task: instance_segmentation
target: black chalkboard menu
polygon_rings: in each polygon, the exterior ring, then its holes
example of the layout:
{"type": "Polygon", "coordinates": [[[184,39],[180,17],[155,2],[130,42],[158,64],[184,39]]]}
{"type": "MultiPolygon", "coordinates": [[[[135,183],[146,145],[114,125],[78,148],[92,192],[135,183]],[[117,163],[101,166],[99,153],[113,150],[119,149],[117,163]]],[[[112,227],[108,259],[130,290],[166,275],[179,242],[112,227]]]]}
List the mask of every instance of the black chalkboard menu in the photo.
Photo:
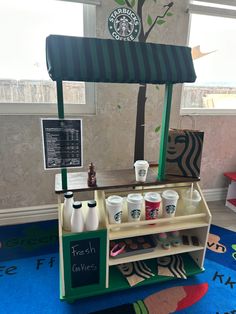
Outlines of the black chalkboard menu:
{"type": "Polygon", "coordinates": [[[100,290],[105,289],[106,273],[107,266],[106,265],[107,241],[107,229],[100,229],[95,231],[88,231],[77,233],[63,234],[62,238],[63,254],[60,258],[62,258],[64,263],[63,281],[64,295],[67,298],[72,298],[76,295],[76,298],[85,296],[94,292],[95,295],[100,290]]]}
{"type": "Polygon", "coordinates": [[[71,261],[71,284],[72,288],[94,284],[99,284],[100,280],[100,238],[91,238],[93,239],[88,239],[76,241],[71,241],[70,244],[71,248],[70,249],[71,255],[70,253],[71,261]]]}
{"type": "Polygon", "coordinates": [[[74,167],[82,167],[82,119],[62,119],[64,120],[56,119],[41,119],[44,151],[44,165],[45,169],[65,168],[74,167]]]}

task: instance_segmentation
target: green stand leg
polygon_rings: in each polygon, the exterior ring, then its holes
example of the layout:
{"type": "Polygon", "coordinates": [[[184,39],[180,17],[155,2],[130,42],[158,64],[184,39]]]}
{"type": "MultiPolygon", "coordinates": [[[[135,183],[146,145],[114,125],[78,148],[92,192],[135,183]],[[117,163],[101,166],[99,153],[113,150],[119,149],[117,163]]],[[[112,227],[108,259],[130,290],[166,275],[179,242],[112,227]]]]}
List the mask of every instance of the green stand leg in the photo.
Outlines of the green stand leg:
{"type": "Polygon", "coordinates": [[[59,119],[64,119],[64,109],[63,92],[63,88],[62,81],[58,81],[56,82],[57,88],[57,99],[58,111],[58,115],[59,119]]]}
{"type": "Polygon", "coordinates": [[[68,186],[67,185],[67,170],[66,168],[62,168],[61,170],[62,182],[62,188],[63,190],[67,190],[68,186]]]}
{"type": "Polygon", "coordinates": [[[171,107],[172,96],[173,84],[166,84],[165,93],[164,104],[164,108],[162,116],[162,123],[161,132],[160,147],[159,162],[158,171],[158,175],[157,179],[162,182],[165,178],[165,174],[166,156],[167,147],[168,139],[169,124],[171,107]]]}
{"type": "MultiPolygon", "coordinates": [[[[63,93],[63,88],[62,81],[58,81],[56,82],[57,86],[57,99],[58,111],[58,115],[59,119],[64,119],[64,110],[63,93]]],[[[62,182],[62,188],[63,190],[67,190],[67,170],[66,168],[62,168],[61,170],[62,182]]]]}

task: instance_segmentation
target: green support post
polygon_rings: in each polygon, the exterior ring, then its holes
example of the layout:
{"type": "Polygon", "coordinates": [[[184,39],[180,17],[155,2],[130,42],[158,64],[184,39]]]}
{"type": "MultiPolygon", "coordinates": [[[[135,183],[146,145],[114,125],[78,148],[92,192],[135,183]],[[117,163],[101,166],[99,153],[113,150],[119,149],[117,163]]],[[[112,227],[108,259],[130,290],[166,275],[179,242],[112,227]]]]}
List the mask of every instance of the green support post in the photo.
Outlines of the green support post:
{"type": "MultiPolygon", "coordinates": [[[[57,99],[58,111],[58,115],[59,119],[64,119],[64,110],[63,93],[63,88],[62,81],[56,81],[57,87],[57,99]]],[[[62,188],[63,190],[67,190],[67,170],[66,168],[62,168],[61,170],[62,182],[62,188]]]]}
{"type": "Polygon", "coordinates": [[[161,181],[165,179],[165,175],[166,155],[168,139],[169,124],[171,108],[173,84],[166,84],[165,89],[164,108],[162,116],[161,136],[160,143],[159,163],[158,170],[158,175],[157,180],[161,181]]]}

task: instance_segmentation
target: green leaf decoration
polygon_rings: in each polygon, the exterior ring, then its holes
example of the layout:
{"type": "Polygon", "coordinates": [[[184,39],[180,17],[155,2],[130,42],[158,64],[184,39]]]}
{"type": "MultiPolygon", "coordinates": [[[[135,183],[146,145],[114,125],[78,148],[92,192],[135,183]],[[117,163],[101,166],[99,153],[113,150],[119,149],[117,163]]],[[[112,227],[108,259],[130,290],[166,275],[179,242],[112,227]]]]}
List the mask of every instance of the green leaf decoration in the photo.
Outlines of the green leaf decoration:
{"type": "Polygon", "coordinates": [[[155,133],[158,133],[160,131],[161,127],[162,126],[157,126],[155,129],[155,133]]]}
{"type": "Polygon", "coordinates": [[[169,12],[168,11],[167,16],[173,16],[173,13],[169,12]]]}
{"type": "Polygon", "coordinates": [[[148,15],[147,22],[149,26],[151,26],[153,22],[153,21],[150,15],[148,15]]]}
{"type": "Polygon", "coordinates": [[[236,244],[233,244],[232,247],[235,251],[236,249],[236,244]]]}
{"type": "Polygon", "coordinates": [[[125,5],[125,0],[115,0],[116,3],[120,5],[125,5]]]}
{"type": "Polygon", "coordinates": [[[132,8],[135,6],[135,0],[132,0],[130,4],[132,8]]]}
{"type": "Polygon", "coordinates": [[[159,25],[161,25],[165,23],[167,21],[160,19],[158,19],[156,23],[159,25]]]}

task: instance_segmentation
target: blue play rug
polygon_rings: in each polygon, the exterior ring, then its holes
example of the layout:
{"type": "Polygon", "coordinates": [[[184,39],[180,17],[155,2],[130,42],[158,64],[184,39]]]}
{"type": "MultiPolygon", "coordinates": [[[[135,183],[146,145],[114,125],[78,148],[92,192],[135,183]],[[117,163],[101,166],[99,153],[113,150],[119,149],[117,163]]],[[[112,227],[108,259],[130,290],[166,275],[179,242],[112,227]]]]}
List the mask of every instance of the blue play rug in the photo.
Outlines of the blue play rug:
{"type": "Polygon", "coordinates": [[[227,313],[236,314],[236,233],[216,226],[211,226],[205,265],[206,271],[196,276],[186,279],[178,279],[168,282],[127,290],[122,292],[106,294],[96,297],[83,299],[71,304],[59,301],[59,269],[57,231],[57,221],[45,222],[0,228],[0,313],[19,314],[38,313],[43,314],[54,313],[74,313],[79,314],[95,312],[104,313],[120,313],[124,314],[133,313],[133,303],[144,309],[140,313],[164,314],[177,312],[182,313],[198,314],[202,313],[223,314],[227,313]],[[107,311],[103,309],[113,308],[107,311]]]}

